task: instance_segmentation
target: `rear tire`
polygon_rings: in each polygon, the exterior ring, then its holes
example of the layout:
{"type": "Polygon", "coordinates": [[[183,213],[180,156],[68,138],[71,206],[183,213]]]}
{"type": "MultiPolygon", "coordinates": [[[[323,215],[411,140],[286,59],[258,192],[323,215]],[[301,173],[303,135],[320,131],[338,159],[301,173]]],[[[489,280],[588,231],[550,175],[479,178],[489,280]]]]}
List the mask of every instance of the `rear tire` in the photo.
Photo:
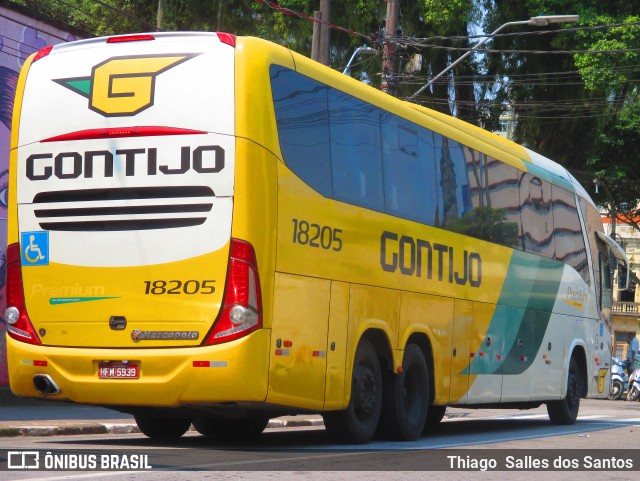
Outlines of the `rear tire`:
{"type": "Polygon", "coordinates": [[[382,378],[380,365],[374,346],[367,340],[363,338],[358,345],[355,356],[352,376],[350,400],[347,409],[343,411],[325,412],[323,416],[325,427],[331,435],[341,441],[354,444],[365,444],[372,438],[376,431],[380,417],[382,401],[382,378]]]}
{"type": "Polygon", "coordinates": [[[547,408],[548,414],[552,423],[558,425],[569,425],[574,424],[577,418],[580,404],[580,396],[583,391],[582,386],[582,376],[576,359],[573,356],[570,361],[567,383],[567,392],[565,398],[561,400],[547,402],[547,408]]]}
{"type": "Polygon", "coordinates": [[[237,440],[245,440],[257,438],[264,430],[268,424],[269,418],[261,418],[239,419],[224,419],[198,418],[193,420],[193,425],[197,432],[205,436],[237,440]]]}
{"type": "Polygon", "coordinates": [[[405,349],[401,373],[397,374],[390,373],[388,382],[384,385],[383,402],[383,408],[381,420],[381,428],[382,434],[393,439],[412,441],[417,439],[423,432],[427,415],[429,400],[429,372],[423,352],[416,344],[408,344],[405,349]]]}
{"type": "Polygon", "coordinates": [[[180,438],[183,434],[187,432],[191,424],[191,420],[187,419],[157,417],[146,415],[138,415],[133,416],[141,432],[151,439],[166,440],[170,440],[180,438]]]}
{"type": "Polygon", "coordinates": [[[430,406],[428,410],[426,419],[425,426],[423,433],[429,433],[437,428],[444,417],[446,410],[446,406],[430,406]]]}
{"type": "Polygon", "coordinates": [[[623,383],[619,380],[614,380],[611,384],[610,392],[608,398],[611,400],[619,400],[622,396],[624,390],[623,383]]]}
{"type": "Polygon", "coordinates": [[[635,381],[631,389],[627,395],[627,400],[630,401],[635,401],[639,399],[640,397],[640,391],[636,382],[635,384],[635,381]]]}

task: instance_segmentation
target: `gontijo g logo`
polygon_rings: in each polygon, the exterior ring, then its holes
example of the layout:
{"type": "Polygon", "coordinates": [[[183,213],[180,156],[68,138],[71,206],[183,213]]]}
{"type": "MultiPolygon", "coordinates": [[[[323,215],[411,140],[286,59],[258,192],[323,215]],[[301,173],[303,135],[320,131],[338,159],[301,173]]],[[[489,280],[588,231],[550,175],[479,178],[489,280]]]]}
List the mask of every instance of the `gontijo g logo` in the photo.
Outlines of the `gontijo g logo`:
{"type": "Polygon", "coordinates": [[[54,79],[55,82],[89,99],[89,109],[107,117],[126,116],[136,115],[153,105],[154,101],[155,80],[158,75],[200,54],[179,54],[113,57],[93,67],[91,76],[60,79],[54,79]]]}

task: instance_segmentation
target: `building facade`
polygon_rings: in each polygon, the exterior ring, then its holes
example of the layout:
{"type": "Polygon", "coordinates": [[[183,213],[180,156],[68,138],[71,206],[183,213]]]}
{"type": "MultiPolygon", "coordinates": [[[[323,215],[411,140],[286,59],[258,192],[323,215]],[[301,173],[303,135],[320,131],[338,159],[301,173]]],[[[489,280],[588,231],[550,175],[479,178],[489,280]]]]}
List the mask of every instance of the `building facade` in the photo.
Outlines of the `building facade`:
{"type": "MultiPolygon", "coordinates": [[[[624,223],[618,218],[615,227],[615,239],[625,251],[629,259],[631,273],[631,282],[628,290],[620,290],[614,283],[614,302],[612,308],[612,324],[614,335],[613,355],[622,359],[627,357],[627,336],[630,331],[640,338],[640,301],[637,281],[640,276],[640,232],[630,225],[624,223]]],[[[603,215],[603,221],[605,233],[611,235],[612,227],[610,215],[603,215]]]]}
{"type": "Polygon", "coordinates": [[[5,335],[6,327],[4,316],[6,301],[5,294],[6,272],[7,205],[8,174],[11,126],[14,96],[20,69],[25,60],[33,53],[46,46],[79,39],[79,37],[71,33],[63,26],[54,26],[53,22],[37,17],[27,10],[11,2],[0,0],[0,163],[0,386],[8,384],[5,335]]]}

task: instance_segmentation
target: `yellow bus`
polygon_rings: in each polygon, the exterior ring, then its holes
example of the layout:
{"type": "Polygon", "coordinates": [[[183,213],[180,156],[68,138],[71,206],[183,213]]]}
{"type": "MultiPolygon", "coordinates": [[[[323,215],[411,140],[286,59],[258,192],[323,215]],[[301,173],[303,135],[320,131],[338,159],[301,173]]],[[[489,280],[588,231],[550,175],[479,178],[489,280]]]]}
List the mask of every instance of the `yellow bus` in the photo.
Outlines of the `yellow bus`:
{"type": "Polygon", "coordinates": [[[623,251],[603,234],[599,213],[588,194],[564,168],[538,154],[461,121],[391,97],[280,46],[259,39],[219,33],[156,33],[85,40],[43,49],[25,62],[16,93],[10,162],[7,320],[10,384],[15,395],[105,406],[133,415],[142,432],[152,438],[180,437],[193,425],[202,435],[249,437],[262,433],[269,419],[285,414],[322,413],[327,430],[346,442],[365,443],[378,433],[393,439],[413,440],[442,420],[447,406],[532,408],[546,403],[552,423],[574,423],[581,397],[607,397],[611,339],[609,317],[614,261],[627,262],[623,251]]]}

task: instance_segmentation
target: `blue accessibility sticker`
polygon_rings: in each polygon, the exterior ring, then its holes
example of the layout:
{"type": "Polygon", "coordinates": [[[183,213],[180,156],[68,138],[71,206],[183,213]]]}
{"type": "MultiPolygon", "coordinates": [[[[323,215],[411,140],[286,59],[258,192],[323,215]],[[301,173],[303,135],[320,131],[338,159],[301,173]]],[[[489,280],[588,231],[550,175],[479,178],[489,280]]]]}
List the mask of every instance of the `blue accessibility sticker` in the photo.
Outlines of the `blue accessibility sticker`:
{"type": "Polygon", "coordinates": [[[21,232],[21,250],[22,266],[41,266],[49,264],[49,231],[34,231],[30,232],[21,232]]]}

